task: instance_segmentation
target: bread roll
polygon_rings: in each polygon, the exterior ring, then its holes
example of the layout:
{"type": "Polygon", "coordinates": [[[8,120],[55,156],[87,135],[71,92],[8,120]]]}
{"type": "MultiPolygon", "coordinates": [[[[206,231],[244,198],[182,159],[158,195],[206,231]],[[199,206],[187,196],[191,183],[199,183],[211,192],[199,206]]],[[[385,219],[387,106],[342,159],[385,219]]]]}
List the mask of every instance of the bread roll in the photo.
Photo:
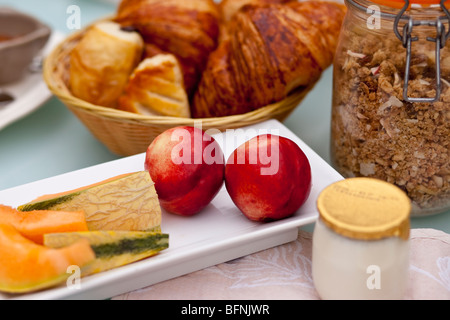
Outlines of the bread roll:
{"type": "Polygon", "coordinates": [[[182,71],[178,61],[174,55],[170,54],[159,54],[149,58],[144,59],[135,70],[131,76],[123,94],[119,100],[119,109],[145,115],[158,115],[178,117],[190,117],[190,113],[188,97],[184,87],[182,71]]]}
{"type": "Polygon", "coordinates": [[[108,21],[100,22],[90,27],[70,54],[70,66],[69,87],[73,95],[88,102],[98,105],[108,107],[116,107],[118,98],[122,93],[124,87],[130,75],[141,59],[143,51],[143,39],[137,32],[123,31],[120,25],[114,22],[108,21]]]}

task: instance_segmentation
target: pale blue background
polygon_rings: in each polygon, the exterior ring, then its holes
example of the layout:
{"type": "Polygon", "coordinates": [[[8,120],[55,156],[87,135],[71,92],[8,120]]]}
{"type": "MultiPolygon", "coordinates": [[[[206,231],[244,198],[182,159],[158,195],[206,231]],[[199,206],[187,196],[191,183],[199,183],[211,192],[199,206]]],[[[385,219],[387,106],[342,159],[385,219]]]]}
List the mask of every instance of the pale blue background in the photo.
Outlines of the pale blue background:
{"type": "MultiPolygon", "coordinates": [[[[121,158],[111,153],[99,142],[92,135],[66,107],[57,98],[52,98],[38,110],[0,131],[0,190],[5,189],[112,160],[121,158]]],[[[287,120],[283,123],[295,133],[322,157],[329,162],[329,131],[332,83],[332,72],[329,68],[323,75],[321,80],[315,88],[287,120]]],[[[78,5],[81,10],[81,28],[96,19],[115,13],[116,5],[107,1],[69,0],[0,0],[0,5],[12,6],[35,16],[53,28],[67,34],[74,31],[67,28],[66,22],[69,15],[65,12],[70,5],[78,5]]],[[[434,228],[450,233],[450,212],[444,214],[423,218],[412,218],[412,228],[434,228]]],[[[304,228],[312,230],[312,225],[304,228]]]]}

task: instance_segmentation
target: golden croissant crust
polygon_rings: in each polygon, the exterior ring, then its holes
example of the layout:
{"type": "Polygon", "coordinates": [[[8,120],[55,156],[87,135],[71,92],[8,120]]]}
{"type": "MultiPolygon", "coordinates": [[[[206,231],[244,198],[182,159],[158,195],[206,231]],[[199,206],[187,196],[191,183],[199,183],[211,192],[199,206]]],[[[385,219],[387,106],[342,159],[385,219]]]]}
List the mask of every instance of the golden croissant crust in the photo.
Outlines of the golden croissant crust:
{"type": "Polygon", "coordinates": [[[184,73],[186,90],[190,93],[194,92],[205,66],[209,55],[217,46],[219,31],[219,16],[218,9],[213,0],[191,0],[187,1],[171,0],[123,0],[119,6],[115,20],[123,26],[132,27],[138,30],[146,43],[157,47],[162,52],[170,53],[176,56],[182,66],[184,73]]]}
{"type": "Polygon", "coordinates": [[[226,116],[245,113],[284,99],[291,91],[302,86],[308,86],[316,82],[324,70],[332,64],[340,29],[345,12],[345,7],[336,3],[316,1],[292,2],[285,4],[255,5],[246,5],[234,15],[229,24],[229,35],[211,55],[192,103],[192,116],[197,118],[226,116]]]}
{"type": "Polygon", "coordinates": [[[221,19],[224,23],[228,23],[232,18],[240,9],[246,5],[274,4],[280,4],[287,3],[293,1],[298,1],[296,0],[223,0],[218,4],[221,17],[221,19]]]}

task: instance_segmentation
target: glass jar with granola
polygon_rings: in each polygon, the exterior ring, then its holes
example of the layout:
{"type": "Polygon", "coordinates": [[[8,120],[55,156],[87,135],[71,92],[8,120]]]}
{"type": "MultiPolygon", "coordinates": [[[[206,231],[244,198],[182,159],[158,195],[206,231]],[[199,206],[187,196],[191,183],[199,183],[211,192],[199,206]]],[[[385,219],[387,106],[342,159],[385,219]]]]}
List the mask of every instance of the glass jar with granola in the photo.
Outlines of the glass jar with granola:
{"type": "Polygon", "coordinates": [[[381,179],[394,184],[404,190],[412,201],[412,217],[440,213],[450,210],[450,63],[449,14],[450,1],[440,0],[373,0],[346,0],[347,12],[334,62],[333,98],[331,132],[331,157],[334,167],[345,177],[363,176],[381,179]]]}

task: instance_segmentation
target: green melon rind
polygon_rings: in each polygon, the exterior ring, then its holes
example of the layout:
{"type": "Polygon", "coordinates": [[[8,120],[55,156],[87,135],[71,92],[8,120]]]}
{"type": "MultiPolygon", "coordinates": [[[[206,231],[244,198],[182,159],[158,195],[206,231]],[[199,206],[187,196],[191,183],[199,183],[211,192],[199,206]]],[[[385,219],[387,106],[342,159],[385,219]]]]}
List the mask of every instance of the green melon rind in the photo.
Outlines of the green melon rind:
{"type": "Polygon", "coordinates": [[[168,248],[168,241],[169,237],[168,234],[156,233],[152,233],[147,236],[142,238],[125,238],[118,241],[114,243],[105,243],[91,246],[97,258],[108,258],[113,257],[119,254],[142,254],[142,253],[150,250],[159,251],[168,248]]]}
{"type": "Polygon", "coordinates": [[[82,275],[85,276],[108,270],[153,256],[169,247],[169,235],[163,233],[139,231],[88,231],[86,232],[79,232],[57,233],[44,235],[44,245],[49,247],[56,248],[69,245],[81,238],[87,238],[97,258],[82,269],[82,275]]]}
{"type": "Polygon", "coordinates": [[[63,210],[67,211],[76,210],[84,210],[86,215],[86,220],[89,230],[93,231],[98,230],[122,230],[155,232],[160,231],[161,213],[158,198],[154,187],[154,183],[146,170],[129,174],[109,181],[103,184],[98,184],[84,189],[71,192],[71,193],[40,201],[35,201],[21,205],[16,209],[27,212],[37,210],[63,210]],[[140,183],[138,200],[136,205],[132,205],[133,198],[128,199],[124,196],[122,202],[121,197],[113,197],[117,200],[116,204],[106,201],[89,206],[92,195],[97,196],[101,199],[102,191],[111,196],[110,190],[117,189],[117,193],[126,192],[133,193],[133,184],[129,189],[124,191],[123,185],[127,183],[140,183]],[[134,221],[131,226],[117,224],[120,219],[117,219],[117,215],[109,217],[109,212],[119,211],[123,210],[123,221],[134,221]],[[142,216],[137,208],[141,208],[144,210],[142,216]],[[143,196],[148,199],[142,199],[143,196]]]}
{"type": "Polygon", "coordinates": [[[21,283],[20,285],[4,284],[0,283],[0,291],[3,292],[14,294],[28,293],[38,291],[44,289],[50,288],[62,283],[62,282],[66,281],[70,274],[66,273],[54,277],[43,280],[38,281],[40,282],[21,283]]]}
{"type": "MultiPolygon", "coordinates": [[[[17,208],[20,211],[26,212],[38,210],[50,210],[56,206],[63,203],[70,201],[74,198],[87,191],[88,191],[103,185],[93,185],[95,186],[88,187],[82,190],[73,192],[69,194],[41,201],[32,202],[22,205],[17,208]]],[[[133,173],[119,177],[117,179],[113,179],[107,183],[112,183],[118,180],[126,178],[132,175],[133,173]]]]}
{"type": "MultiPolygon", "coordinates": [[[[80,192],[76,192],[63,196],[46,200],[35,202],[30,203],[20,206],[17,208],[19,211],[28,212],[38,210],[50,210],[54,207],[62,203],[64,203],[70,201],[85,191],[78,191],[80,192]]],[[[90,189],[85,189],[88,190],[90,189]]]]}

